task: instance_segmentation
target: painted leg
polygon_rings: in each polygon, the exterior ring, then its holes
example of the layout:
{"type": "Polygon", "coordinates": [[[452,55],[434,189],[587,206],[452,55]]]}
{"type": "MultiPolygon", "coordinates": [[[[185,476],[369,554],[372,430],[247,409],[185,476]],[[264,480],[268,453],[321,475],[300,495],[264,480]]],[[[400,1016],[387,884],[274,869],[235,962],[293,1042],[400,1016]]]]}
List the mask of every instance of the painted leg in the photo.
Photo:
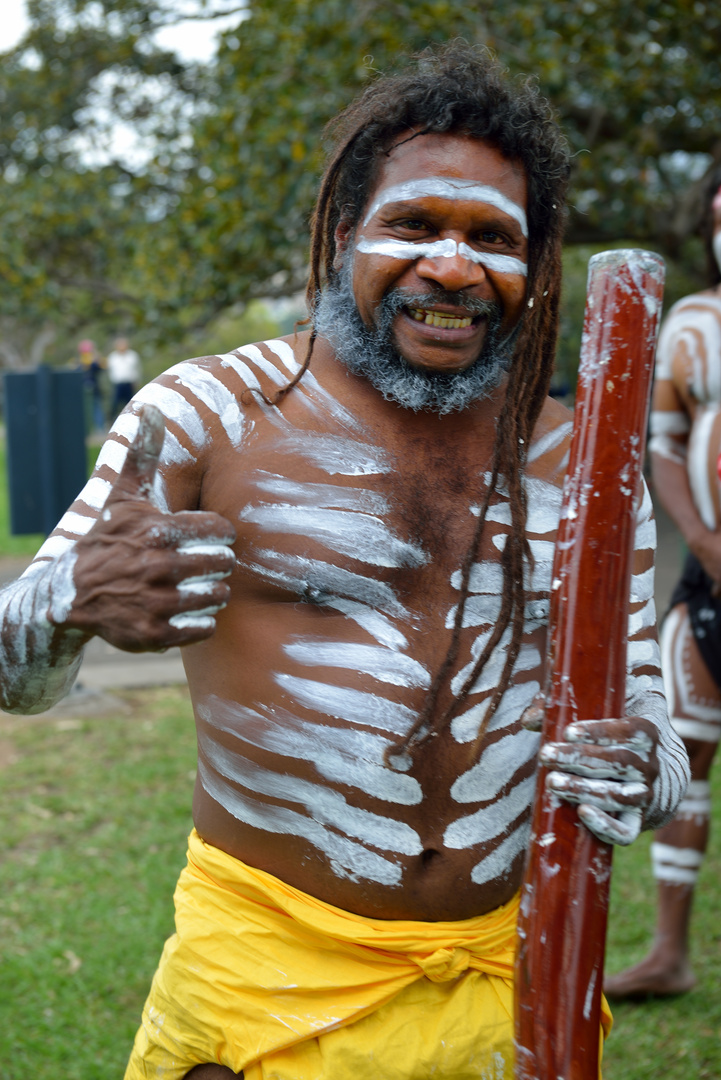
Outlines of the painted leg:
{"type": "Polygon", "coordinates": [[[721,693],[707,670],[694,641],[684,604],[669,613],[662,637],[663,670],[672,724],[683,738],[691,763],[691,783],[673,821],[655,834],[651,850],[653,870],[657,885],[657,923],[651,951],[640,963],[604,981],[604,990],[609,998],[617,999],[678,994],[690,990],[695,982],[689,959],[689,928],[695,885],[708,842],[710,813],[709,775],[721,732],[721,693]]]}

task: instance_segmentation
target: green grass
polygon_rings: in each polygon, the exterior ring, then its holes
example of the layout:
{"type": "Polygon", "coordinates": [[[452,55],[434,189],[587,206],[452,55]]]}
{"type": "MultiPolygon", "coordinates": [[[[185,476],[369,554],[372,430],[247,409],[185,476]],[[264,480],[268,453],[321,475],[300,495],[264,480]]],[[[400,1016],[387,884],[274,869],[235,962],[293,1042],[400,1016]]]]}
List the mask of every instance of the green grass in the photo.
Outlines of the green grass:
{"type": "MultiPolygon", "coordinates": [[[[692,924],[692,962],[698,982],[693,991],[678,998],[637,1003],[618,1003],[612,1006],[615,1025],[604,1056],[604,1080],[717,1080],[721,1075],[721,939],[721,852],[717,838],[721,829],[721,773],[717,767],[712,783],[714,806],[711,844],[699,880],[692,924]]],[[[652,836],[645,834],[630,848],[615,853],[606,966],[609,972],[615,972],[641,959],[650,946],[655,914],[655,892],[648,852],[652,836]]]]}
{"type": "Polygon", "coordinates": [[[2,1080],[111,1080],[122,1076],[147,991],[165,938],[172,932],[172,892],[184,858],[190,815],[195,759],[195,737],[186,689],[123,693],[117,714],[90,719],[66,714],[26,719],[0,715],[0,760],[10,761],[0,772],[3,795],[0,818],[0,1072],[2,1080]]]}
{"type": "MultiPolygon", "coordinates": [[[[4,1080],[114,1080],[122,1076],[147,990],[165,938],[172,932],[172,892],[184,858],[195,763],[195,741],[187,689],[179,688],[117,694],[118,708],[107,715],[90,718],[70,713],[20,719],[0,713],[0,837],[0,1077],[4,1080]]],[[[721,1075],[721,938],[718,883],[721,876],[719,847],[714,840],[703,870],[693,925],[693,961],[700,982],[693,992],[679,999],[614,1007],[615,1026],[605,1054],[604,1080],[717,1080],[721,1075]]],[[[615,856],[607,967],[614,971],[642,957],[649,943],[654,920],[654,888],[648,861],[649,835],[615,856]]],[[[715,778],[715,826],[721,825],[721,774],[715,778]]]]}

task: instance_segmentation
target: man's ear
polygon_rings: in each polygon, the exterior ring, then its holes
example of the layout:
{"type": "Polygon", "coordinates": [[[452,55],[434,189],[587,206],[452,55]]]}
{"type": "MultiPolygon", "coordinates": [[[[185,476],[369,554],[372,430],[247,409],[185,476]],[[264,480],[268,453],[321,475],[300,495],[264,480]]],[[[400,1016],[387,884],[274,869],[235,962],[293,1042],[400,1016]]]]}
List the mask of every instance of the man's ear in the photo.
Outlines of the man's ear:
{"type": "Polygon", "coordinates": [[[351,240],[353,228],[350,222],[345,218],[342,217],[335,229],[334,235],[335,245],[335,254],[333,263],[333,267],[336,271],[340,270],[343,263],[344,257],[351,240]]]}

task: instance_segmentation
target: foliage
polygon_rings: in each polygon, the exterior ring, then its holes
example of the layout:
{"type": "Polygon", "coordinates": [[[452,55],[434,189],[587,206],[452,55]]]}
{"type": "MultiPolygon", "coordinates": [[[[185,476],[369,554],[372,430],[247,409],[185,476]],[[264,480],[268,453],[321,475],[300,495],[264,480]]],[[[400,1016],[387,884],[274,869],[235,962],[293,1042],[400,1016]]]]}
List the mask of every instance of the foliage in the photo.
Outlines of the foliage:
{"type": "MultiPolygon", "coordinates": [[[[163,0],[30,0],[31,30],[20,46],[3,58],[0,88],[0,334],[19,343],[24,328],[61,324],[57,353],[80,328],[106,334],[134,330],[136,343],[177,339],[225,309],[257,297],[291,295],[305,278],[308,223],[322,161],[321,128],[378,70],[387,71],[402,54],[457,35],[492,47],[513,73],[533,73],[559,113],[575,157],[568,242],[609,246],[622,239],[689,260],[687,241],[697,218],[699,177],[721,153],[721,69],[717,66],[721,11],[707,0],[650,0],[639,6],[616,0],[510,0],[502,6],[464,0],[362,0],[349,7],[345,0],[253,0],[236,6],[237,27],[224,33],[215,59],[206,66],[188,63],[158,46],[155,34],[179,6],[163,0]],[[119,129],[135,136],[130,151],[112,135],[119,129]]],[[[179,16],[217,11],[215,0],[187,0],[179,16]]],[[[29,345],[3,349],[6,362],[29,345]]]]}

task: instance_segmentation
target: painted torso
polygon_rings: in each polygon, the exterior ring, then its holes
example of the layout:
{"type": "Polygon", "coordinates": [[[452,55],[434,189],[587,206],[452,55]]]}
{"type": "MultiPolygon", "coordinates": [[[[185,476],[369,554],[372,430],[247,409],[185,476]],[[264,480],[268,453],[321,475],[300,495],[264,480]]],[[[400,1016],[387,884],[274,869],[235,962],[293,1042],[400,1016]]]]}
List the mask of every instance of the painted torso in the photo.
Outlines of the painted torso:
{"type": "Polygon", "coordinates": [[[670,311],[660,334],[657,359],[655,402],[651,420],[651,432],[662,439],[651,443],[651,449],[664,448],[664,436],[669,457],[674,454],[673,438],[680,442],[684,453],[694,502],[705,524],[712,529],[721,527],[721,496],[716,465],[721,446],[721,292],[716,289],[683,298],[670,311]]]}
{"type": "MultiPolygon", "coordinates": [[[[168,510],[215,510],[237,529],[231,603],[218,615],[215,635],[183,651],[198,728],[199,764],[194,805],[196,826],[205,840],[327,902],[364,915],[388,918],[459,919],[489,911],[510,898],[519,886],[528,834],[538,736],[521,728],[520,717],[542,684],[551,565],[571,423],[567,410],[548,400],[535,430],[527,464],[528,534],[534,565],[528,570],[524,636],[509,687],[479,746],[475,737],[501,673],[511,632],[503,636],[476,685],[448,728],[401,758],[392,755],[424,705],[428,686],[447,653],[463,565],[485,491],[500,399],[445,417],[410,413],[384,400],[365,380],[346,373],[320,341],[311,369],[277,409],[243,393],[258,384],[268,393],[288,382],[306,348],[301,337],[294,347],[282,340],[176,366],[140,392],[102,450],[97,472],[51,543],[63,547],[81,515],[100,509],[138,424],[132,411],[145,401],[158,406],[166,418],[166,435],[155,492],[158,505],[168,510]]],[[[470,586],[458,656],[441,707],[456,695],[499,615],[502,583],[501,554],[510,525],[510,503],[502,482],[494,494],[470,586]]],[[[648,498],[641,507],[631,611],[629,695],[658,690],[651,575],[653,532],[648,498]]]]}

